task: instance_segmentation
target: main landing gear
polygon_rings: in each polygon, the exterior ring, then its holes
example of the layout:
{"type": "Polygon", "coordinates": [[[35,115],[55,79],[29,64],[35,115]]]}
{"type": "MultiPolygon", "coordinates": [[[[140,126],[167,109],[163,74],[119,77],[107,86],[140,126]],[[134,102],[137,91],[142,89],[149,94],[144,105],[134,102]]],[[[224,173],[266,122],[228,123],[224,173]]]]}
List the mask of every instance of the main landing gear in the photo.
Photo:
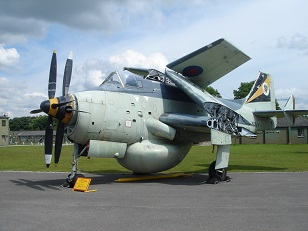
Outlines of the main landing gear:
{"type": "Polygon", "coordinates": [[[231,177],[227,176],[227,168],[215,169],[216,163],[216,161],[213,161],[209,167],[209,168],[208,172],[209,176],[206,182],[206,183],[211,184],[217,184],[222,181],[229,182],[230,182],[230,178],[231,177]]]}
{"type": "Polygon", "coordinates": [[[230,179],[227,175],[227,169],[229,160],[231,140],[231,135],[214,129],[212,129],[211,132],[211,142],[213,146],[213,153],[215,145],[217,147],[216,156],[216,161],[212,162],[210,166],[209,167],[209,177],[206,182],[207,183],[216,184],[223,181],[229,182],[231,180],[230,179]]]}

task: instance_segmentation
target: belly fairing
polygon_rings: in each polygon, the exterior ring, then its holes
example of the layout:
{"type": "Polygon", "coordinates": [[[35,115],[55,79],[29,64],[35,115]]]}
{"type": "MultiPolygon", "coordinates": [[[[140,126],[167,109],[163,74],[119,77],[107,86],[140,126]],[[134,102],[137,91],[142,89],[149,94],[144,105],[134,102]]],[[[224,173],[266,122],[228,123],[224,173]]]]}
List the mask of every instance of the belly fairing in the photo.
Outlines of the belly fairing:
{"type": "Polygon", "coordinates": [[[151,173],[163,171],[171,168],[177,165],[182,161],[189,151],[192,145],[191,143],[178,143],[176,144],[167,142],[163,140],[143,140],[142,142],[138,142],[133,144],[128,147],[124,158],[118,159],[117,160],[122,166],[134,172],[139,173],[151,173]]]}

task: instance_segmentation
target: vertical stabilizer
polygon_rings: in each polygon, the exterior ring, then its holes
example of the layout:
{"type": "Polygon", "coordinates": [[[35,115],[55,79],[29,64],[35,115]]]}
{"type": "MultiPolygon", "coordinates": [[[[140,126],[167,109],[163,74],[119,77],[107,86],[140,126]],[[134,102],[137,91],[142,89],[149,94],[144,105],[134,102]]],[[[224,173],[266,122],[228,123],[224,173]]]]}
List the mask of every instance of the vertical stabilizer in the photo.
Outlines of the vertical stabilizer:
{"type": "Polygon", "coordinates": [[[270,75],[262,72],[259,72],[259,73],[258,77],[253,86],[250,92],[246,98],[245,101],[246,106],[258,110],[275,110],[276,108],[275,96],[273,80],[272,82],[270,75]]]}

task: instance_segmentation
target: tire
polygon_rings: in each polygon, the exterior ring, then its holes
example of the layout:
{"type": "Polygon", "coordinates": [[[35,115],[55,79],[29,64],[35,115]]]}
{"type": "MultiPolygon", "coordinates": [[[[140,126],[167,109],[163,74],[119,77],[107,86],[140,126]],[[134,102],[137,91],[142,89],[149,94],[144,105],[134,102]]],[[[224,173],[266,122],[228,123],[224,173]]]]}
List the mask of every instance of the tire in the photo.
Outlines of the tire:
{"type": "Polygon", "coordinates": [[[78,177],[86,177],[82,174],[75,174],[75,175],[71,181],[69,181],[70,175],[72,174],[69,174],[67,178],[67,183],[68,183],[70,188],[73,188],[75,184],[78,177]]]}
{"type": "Polygon", "coordinates": [[[227,168],[217,169],[215,169],[216,161],[214,161],[214,163],[213,161],[209,167],[209,172],[208,170],[209,175],[209,178],[215,178],[219,181],[224,181],[226,178],[227,172],[227,168]]]}

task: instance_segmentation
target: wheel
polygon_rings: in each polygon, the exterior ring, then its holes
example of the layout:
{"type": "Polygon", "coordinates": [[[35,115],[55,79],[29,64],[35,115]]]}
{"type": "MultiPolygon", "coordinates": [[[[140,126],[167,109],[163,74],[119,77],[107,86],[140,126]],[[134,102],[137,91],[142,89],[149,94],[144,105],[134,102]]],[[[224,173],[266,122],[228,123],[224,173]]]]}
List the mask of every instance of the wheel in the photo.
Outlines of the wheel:
{"type": "Polygon", "coordinates": [[[213,161],[209,167],[209,172],[208,170],[209,176],[209,178],[215,178],[219,181],[224,181],[226,178],[227,173],[227,169],[225,168],[219,169],[215,169],[216,161],[214,161],[214,163],[213,161]]]}
{"type": "Polygon", "coordinates": [[[86,177],[82,174],[75,174],[73,178],[70,180],[70,178],[71,174],[69,174],[67,178],[67,183],[68,183],[70,188],[73,188],[75,184],[78,177],[86,177]]]}

